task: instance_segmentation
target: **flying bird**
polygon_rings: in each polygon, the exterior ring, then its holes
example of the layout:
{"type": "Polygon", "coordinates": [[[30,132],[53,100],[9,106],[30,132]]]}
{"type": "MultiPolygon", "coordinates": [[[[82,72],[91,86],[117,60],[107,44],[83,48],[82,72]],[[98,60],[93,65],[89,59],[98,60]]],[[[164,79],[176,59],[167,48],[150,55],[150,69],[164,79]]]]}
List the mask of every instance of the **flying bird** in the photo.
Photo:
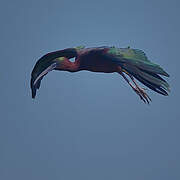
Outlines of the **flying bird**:
{"type": "Polygon", "coordinates": [[[43,56],[39,59],[35,65],[31,74],[31,82],[32,98],[35,98],[37,89],[41,88],[40,87],[41,81],[46,74],[51,71],[54,70],[73,72],[84,70],[95,72],[112,73],[116,72],[120,74],[125,80],[133,90],[140,98],[143,102],[148,103],[152,100],[145,91],[146,89],[139,86],[135,80],[136,79],[147,87],[156,92],[165,96],[167,96],[170,91],[170,86],[160,75],[164,76],[169,77],[169,74],[164,71],[160,66],[150,61],[142,50],[137,49],[133,49],[129,47],[125,48],[107,47],[109,46],[86,48],[83,46],[79,46],[74,48],[69,48],[49,53],[43,56]],[[71,58],[75,58],[74,62],[69,61],[71,58]]]}

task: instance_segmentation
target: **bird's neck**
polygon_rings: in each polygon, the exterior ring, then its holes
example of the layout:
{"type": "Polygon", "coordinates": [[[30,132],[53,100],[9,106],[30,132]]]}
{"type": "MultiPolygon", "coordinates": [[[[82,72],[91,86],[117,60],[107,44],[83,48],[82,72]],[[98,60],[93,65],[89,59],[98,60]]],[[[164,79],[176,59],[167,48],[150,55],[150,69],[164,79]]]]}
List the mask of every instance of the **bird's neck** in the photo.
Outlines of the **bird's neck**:
{"type": "Polygon", "coordinates": [[[61,70],[72,72],[76,72],[79,71],[79,62],[80,61],[76,60],[73,62],[72,62],[68,59],[67,59],[63,61],[61,65],[61,70]]]}

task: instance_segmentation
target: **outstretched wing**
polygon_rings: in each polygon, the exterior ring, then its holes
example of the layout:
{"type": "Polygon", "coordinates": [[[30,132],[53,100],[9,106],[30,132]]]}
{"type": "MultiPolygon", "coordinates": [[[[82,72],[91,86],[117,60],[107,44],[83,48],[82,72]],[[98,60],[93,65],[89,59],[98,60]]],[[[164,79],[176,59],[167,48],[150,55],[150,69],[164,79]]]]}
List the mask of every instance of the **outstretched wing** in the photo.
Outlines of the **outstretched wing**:
{"type": "Polygon", "coordinates": [[[137,79],[142,83],[151,89],[163,95],[168,95],[168,92],[170,92],[170,88],[168,83],[161,77],[158,75],[161,75],[169,77],[169,75],[158,65],[150,61],[142,50],[137,49],[125,48],[120,48],[110,47],[105,54],[105,56],[118,65],[120,65],[122,68],[124,70],[133,76],[137,79]]]}
{"type": "Polygon", "coordinates": [[[53,63],[46,67],[44,67],[44,70],[39,70],[38,67],[35,66],[32,73],[31,78],[31,86],[32,94],[32,98],[35,98],[37,89],[41,88],[40,87],[41,81],[46,74],[51,71],[55,69],[57,64],[55,63],[53,63]],[[41,72],[40,73],[40,74],[37,73],[41,72]]]}
{"type": "Polygon", "coordinates": [[[31,74],[31,82],[32,98],[35,98],[37,89],[39,89],[41,81],[45,75],[49,72],[57,68],[59,62],[64,60],[67,58],[72,58],[77,56],[77,53],[75,48],[67,48],[67,49],[56,51],[49,53],[41,57],[36,63],[31,74]]]}

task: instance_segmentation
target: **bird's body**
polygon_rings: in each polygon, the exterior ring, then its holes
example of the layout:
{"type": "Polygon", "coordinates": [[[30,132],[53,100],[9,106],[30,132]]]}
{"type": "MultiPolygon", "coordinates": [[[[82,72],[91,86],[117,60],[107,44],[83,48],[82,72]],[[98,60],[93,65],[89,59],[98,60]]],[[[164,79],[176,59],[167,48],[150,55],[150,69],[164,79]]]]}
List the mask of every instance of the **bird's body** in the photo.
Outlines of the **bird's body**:
{"type": "Polygon", "coordinates": [[[134,79],[134,77],[151,89],[159,93],[164,95],[168,95],[169,87],[168,83],[163,79],[159,75],[169,76],[160,66],[150,61],[142,50],[127,48],[104,47],[86,48],[82,46],[78,46],[80,47],[66,49],[46,54],[46,55],[39,59],[34,68],[32,72],[31,84],[32,94],[33,99],[36,95],[36,91],[40,86],[41,79],[50,71],[54,69],[56,70],[74,72],[85,70],[95,72],[111,73],[116,72],[122,75],[123,77],[133,89],[140,97],[145,102],[150,100],[149,96],[145,93],[143,89],[138,86],[134,79]],[[125,74],[127,74],[133,82],[134,82],[135,86],[132,85],[130,81],[126,78],[125,74]],[[75,61],[71,62],[69,59],[75,57],[75,61]]]}
{"type": "Polygon", "coordinates": [[[103,56],[108,50],[110,48],[106,47],[101,47],[99,48],[90,48],[78,50],[78,56],[76,60],[75,59],[75,63],[77,66],[77,71],[85,70],[95,72],[100,72],[109,73],[116,72],[117,68],[117,67],[113,62],[109,61],[105,58],[103,56]]]}

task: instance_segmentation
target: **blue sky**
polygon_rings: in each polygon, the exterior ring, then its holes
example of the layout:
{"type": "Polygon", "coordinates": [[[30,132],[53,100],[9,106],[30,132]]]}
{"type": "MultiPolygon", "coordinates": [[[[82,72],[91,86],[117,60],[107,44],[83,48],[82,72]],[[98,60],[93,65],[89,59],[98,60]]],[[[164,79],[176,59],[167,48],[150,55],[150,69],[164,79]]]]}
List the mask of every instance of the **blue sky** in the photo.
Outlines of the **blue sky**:
{"type": "Polygon", "coordinates": [[[74,179],[83,180],[107,180],[111,179],[156,180],[162,179],[167,180],[171,179],[176,180],[180,179],[179,165],[180,161],[179,128],[180,124],[179,97],[180,88],[178,68],[180,64],[179,58],[180,26],[180,3],[176,0],[159,0],[143,1],[139,0],[84,1],[79,0],[75,1],[53,1],[41,0],[24,1],[2,1],[0,15],[1,25],[0,34],[1,60],[0,77],[1,87],[0,140],[1,144],[0,153],[0,179],[6,180],[15,179],[37,180],[41,179],[68,180],[74,179]],[[169,97],[162,96],[149,90],[148,93],[153,101],[149,106],[143,104],[123,79],[117,74],[107,74],[87,72],[70,73],[66,72],[51,72],[44,78],[36,99],[32,101],[29,83],[31,70],[38,58],[48,52],[79,45],[92,46],[110,46],[139,48],[145,51],[149,59],[159,64],[170,74],[170,78],[167,79],[171,86],[171,93],[169,97]]]}

